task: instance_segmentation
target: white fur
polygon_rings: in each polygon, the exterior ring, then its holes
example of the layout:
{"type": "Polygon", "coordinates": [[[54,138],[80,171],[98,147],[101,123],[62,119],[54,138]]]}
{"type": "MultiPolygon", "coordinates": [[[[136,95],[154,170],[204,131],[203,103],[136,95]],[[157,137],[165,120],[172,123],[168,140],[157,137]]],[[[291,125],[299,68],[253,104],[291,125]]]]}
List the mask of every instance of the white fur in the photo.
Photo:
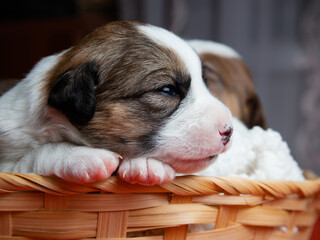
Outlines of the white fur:
{"type": "MultiPolygon", "coordinates": [[[[42,59],[27,76],[27,77],[16,86],[5,94],[0,99],[0,151],[0,155],[1,161],[6,163],[6,167],[1,167],[1,171],[12,171],[15,164],[26,152],[30,148],[36,148],[40,145],[42,141],[46,142],[41,136],[42,122],[39,120],[44,116],[45,109],[43,105],[44,100],[41,94],[41,88],[44,83],[43,79],[47,73],[53,66],[58,61],[59,57],[54,55],[42,59]],[[1,154],[4,149],[6,149],[5,154],[1,154]]],[[[33,168],[30,165],[28,169],[33,168]]]]}
{"type": "Polygon", "coordinates": [[[235,50],[228,46],[221,43],[211,41],[199,40],[191,40],[187,42],[191,45],[192,49],[193,48],[199,53],[207,52],[211,52],[224,57],[233,58],[241,58],[241,57],[235,50]]]}
{"type": "Polygon", "coordinates": [[[304,179],[302,171],[291,155],[287,143],[283,141],[280,134],[272,129],[264,130],[257,126],[251,129],[248,128],[234,117],[233,122],[234,129],[232,145],[228,151],[220,155],[219,156],[216,162],[203,171],[197,173],[197,175],[210,176],[234,176],[243,177],[256,180],[284,180],[303,181],[304,179]]]}

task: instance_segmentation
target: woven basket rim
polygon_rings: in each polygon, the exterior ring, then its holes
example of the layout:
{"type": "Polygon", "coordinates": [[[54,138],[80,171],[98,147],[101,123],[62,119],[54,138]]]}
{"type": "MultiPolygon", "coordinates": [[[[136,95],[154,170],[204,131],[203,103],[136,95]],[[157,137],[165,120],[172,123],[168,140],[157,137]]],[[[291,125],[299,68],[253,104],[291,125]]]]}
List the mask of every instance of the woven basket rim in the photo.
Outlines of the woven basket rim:
{"type": "Polygon", "coordinates": [[[192,175],[176,177],[173,181],[162,185],[152,186],[146,186],[135,184],[131,184],[121,181],[118,177],[113,176],[103,181],[82,185],[65,181],[59,178],[52,176],[44,176],[33,174],[10,173],[0,172],[0,193],[6,193],[26,191],[34,191],[57,195],[66,195],[83,194],[96,192],[117,193],[171,193],[182,196],[191,196],[215,194],[228,195],[243,195],[266,196],[271,196],[274,198],[283,198],[290,195],[298,195],[302,197],[308,197],[320,193],[320,178],[313,180],[307,180],[298,182],[283,180],[253,180],[237,177],[216,177],[196,176],[192,175]]]}

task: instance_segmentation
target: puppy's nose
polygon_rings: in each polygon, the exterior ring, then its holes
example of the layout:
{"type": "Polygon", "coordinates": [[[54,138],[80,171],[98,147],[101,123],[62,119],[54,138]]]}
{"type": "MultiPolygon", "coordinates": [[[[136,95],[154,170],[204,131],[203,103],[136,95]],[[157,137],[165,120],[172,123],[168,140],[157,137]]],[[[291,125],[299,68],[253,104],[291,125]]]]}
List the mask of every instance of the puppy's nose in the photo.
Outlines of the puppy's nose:
{"type": "Polygon", "coordinates": [[[226,145],[230,140],[233,130],[233,128],[227,125],[225,125],[220,131],[219,129],[219,133],[221,136],[221,140],[224,145],[226,145]]]}

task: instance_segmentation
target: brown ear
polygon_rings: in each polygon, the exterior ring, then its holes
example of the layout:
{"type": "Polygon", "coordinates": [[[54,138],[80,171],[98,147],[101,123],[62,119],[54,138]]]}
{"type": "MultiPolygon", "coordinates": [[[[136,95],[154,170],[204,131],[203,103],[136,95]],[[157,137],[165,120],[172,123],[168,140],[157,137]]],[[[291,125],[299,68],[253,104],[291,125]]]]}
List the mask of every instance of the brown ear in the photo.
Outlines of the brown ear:
{"type": "Polygon", "coordinates": [[[242,61],[240,61],[240,65],[241,65],[246,77],[246,85],[243,85],[243,87],[246,86],[246,93],[245,102],[246,110],[244,116],[244,120],[243,120],[245,124],[248,128],[251,128],[255,126],[259,126],[263,128],[264,129],[266,129],[266,122],[263,107],[261,102],[257,93],[252,74],[247,65],[242,61]]]}
{"type": "Polygon", "coordinates": [[[89,62],[67,71],[59,77],[50,92],[48,100],[48,104],[53,107],[60,111],[67,116],[71,123],[81,125],[85,124],[91,120],[94,114],[95,110],[96,103],[96,99],[94,87],[98,82],[98,72],[96,64],[92,62],[89,62]]]}
{"type": "Polygon", "coordinates": [[[266,129],[266,123],[263,108],[261,103],[257,95],[255,93],[254,95],[248,98],[246,103],[248,110],[248,115],[246,119],[245,118],[245,123],[247,126],[247,127],[251,128],[255,126],[259,126],[263,128],[264,129],[266,129]]]}

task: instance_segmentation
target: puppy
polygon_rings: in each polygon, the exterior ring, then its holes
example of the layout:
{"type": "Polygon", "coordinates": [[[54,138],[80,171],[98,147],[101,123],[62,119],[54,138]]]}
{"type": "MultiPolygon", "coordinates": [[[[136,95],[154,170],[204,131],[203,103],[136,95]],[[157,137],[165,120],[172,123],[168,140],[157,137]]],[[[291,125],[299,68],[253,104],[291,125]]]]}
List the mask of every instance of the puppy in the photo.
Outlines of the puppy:
{"type": "Polygon", "coordinates": [[[198,171],[208,166],[217,155],[228,148],[232,131],[231,114],[228,108],[210,93],[204,82],[201,61],[195,51],[184,41],[170,32],[160,28],[135,22],[122,21],[108,24],[95,30],[75,46],[58,54],[43,58],[24,79],[0,98],[0,170],[5,171],[58,176],[69,181],[86,183],[106,179],[118,168],[118,174],[124,181],[148,185],[161,184],[169,181],[174,178],[175,172],[188,173],[198,171]]]}
{"type": "Polygon", "coordinates": [[[211,93],[229,107],[233,115],[243,122],[247,127],[251,128],[254,126],[266,127],[265,119],[262,105],[256,91],[250,71],[237,52],[231,48],[223,44],[210,41],[198,40],[192,40],[188,42],[199,54],[203,64],[205,80],[208,87],[211,93]]]}

